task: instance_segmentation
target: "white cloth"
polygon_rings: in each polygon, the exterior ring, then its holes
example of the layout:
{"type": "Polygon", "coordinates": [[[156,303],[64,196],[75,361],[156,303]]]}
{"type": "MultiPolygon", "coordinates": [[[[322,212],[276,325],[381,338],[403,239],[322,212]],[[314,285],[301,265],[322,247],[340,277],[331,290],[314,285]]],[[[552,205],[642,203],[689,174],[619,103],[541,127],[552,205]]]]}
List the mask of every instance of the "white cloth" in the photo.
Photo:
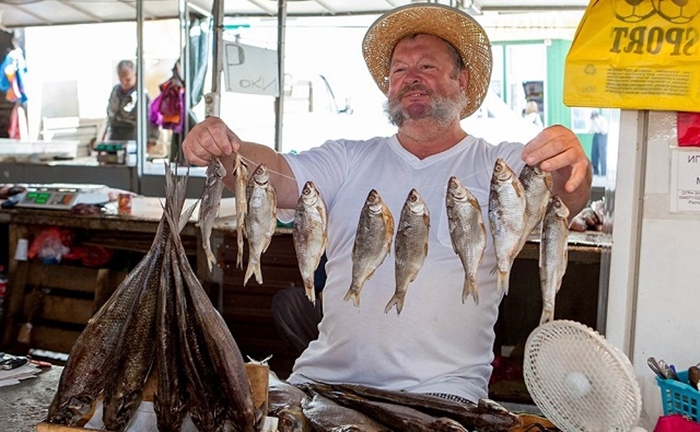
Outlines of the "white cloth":
{"type": "Polygon", "coordinates": [[[601,115],[595,117],[591,118],[590,133],[598,133],[604,135],[608,135],[608,123],[606,118],[601,115]]]}
{"type": "Polygon", "coordinates": [[[502,296],[495,291],[496,276],[489,273],[496,263],[487,217],[489,188],[494,162],[502,156],[516,173],[525,165],[520,158],[523,144],[507,143],[494,146],[480,139],[469,136],[452,148],[439,154],[420,160],[405,150],[394,136],[363,141],[329,141],[322,146],[299,154],[285,156],[295,175],[300,191],[307,180],[312,180],[320,190],[329,208],[327,281],[323,296],[324,317],[319,327],[320,335],[296,361],[289,382],[294,383],[316,380],[332,383],[355,383],[393,390],[450,393],[476,401],[487,396],[487,387],[493,358],[494,328],[502,296]],[[427,258],[415,281],[409,285],[402,313],[397,317],[394,308],[386,315],[384,309],[395,290],[394,249],[361,291],[359,310],[343,298],[350,286],[352,269],[352,251],[359,215],[369,191],[375,188],[390,208],[397,225],[402,206],[411,188],[415,188],[425,200],[430,212],[430,238],[427,258]],[[479,306],[470,299],[463,305],[461,301],[464,273],[460,260],[453,250],[447,224],[445,197],[448,179],[455,174],[477,198],[482,208],[489,239],[478,275],[479,306]]]}

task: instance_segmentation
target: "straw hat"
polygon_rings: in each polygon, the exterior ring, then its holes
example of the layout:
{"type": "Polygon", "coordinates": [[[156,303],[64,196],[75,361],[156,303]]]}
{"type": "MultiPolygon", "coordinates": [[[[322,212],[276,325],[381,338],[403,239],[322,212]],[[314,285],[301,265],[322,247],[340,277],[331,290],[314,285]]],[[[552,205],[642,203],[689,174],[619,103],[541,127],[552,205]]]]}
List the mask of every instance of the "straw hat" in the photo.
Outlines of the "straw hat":
{"type": "Polygon", "coordinates": [[[413,3],[390,10],[378,18],[369,28],[363,40],[363,55],[368,68],[377,85],[384,94],[388,93],[389,81],[388,83],[390,61],[395,45],[406,36],[417,34],[429,34],[442,38],[454,46],[460,54],[469,74],[469,81],[465,92],[468,98],[468,103],[461,113],[461,118],[465,118],[477,110],[482,103],[489,87],[492,65],[492,55],[489,40],[483,28],[469,15],[457,9],[437,3],[413,3]]]}

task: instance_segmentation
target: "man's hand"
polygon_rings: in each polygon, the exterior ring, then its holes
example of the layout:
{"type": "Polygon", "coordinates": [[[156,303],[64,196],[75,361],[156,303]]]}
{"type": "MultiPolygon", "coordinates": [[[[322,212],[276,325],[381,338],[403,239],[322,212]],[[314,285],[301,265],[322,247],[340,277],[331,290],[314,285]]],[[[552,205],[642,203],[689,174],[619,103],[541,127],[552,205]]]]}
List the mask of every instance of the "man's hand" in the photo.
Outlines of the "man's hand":
{"type": "Polygon", "coordinates": [[[241,142],[239,138],[231,131],[221,119],[217,117],[208,117],[193,127],[187,134],[182,146],[184,154],[187,160],[194,165],[203,166],[207,165],[212,157],[222,157],[230,156],[240,148],[241,142]]]}
{"type": "Polygon", "coordinates": [[[524,147],[522,158],[528,165],[539,165],[542,170],[552,173],[555,183],[562,184],[565,191],[570,193],[582,186],[590,187],[591,173],[591,164],[575,134],[570,130],[560,125],[555,125],[544,129],[524,147]]]}

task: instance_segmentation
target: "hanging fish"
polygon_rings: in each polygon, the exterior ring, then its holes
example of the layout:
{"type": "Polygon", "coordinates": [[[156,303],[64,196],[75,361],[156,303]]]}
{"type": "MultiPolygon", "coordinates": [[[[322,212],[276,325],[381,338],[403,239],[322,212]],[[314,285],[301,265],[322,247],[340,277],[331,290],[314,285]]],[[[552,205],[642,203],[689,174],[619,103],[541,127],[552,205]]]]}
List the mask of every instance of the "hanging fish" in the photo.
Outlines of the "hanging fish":
{"type": "Polygon", "coordinates": [[[203,246],[207,259],[209,270],[212,270],[213,266],[217,261],[215,256],[211,249],[211,236],[214,220],[218,217],[223,189],[223,179],[226,175],[226,171],[219,158],[213,157],[207,167],[206,174],[205,185],[200,203],[199,214],[199,223],[203,246]]]}
{"type": "Polygon", "coordinates": [[[247,211],[244,224],[246,236],[248,240],[249,257],[243,284],[245,285],[253,273],[259,285],[263,283],[260,261],[262,254],[267,250],[276,228],[277,220],[277,196],[276,191],[270,180],[270,174],[265,164],[259,164],[248,183],[246,195],[247,199],[247,211]]]}
{"type": "Polygon", "coordinates": [[[562,280],[565,273],[568,261],[568,222],[569,210],[556,194],[549,201],[543,221],[540,246],[539,267],[543,306],[540,324],[553,320],[555,305],[555,298],[561,286],[562,280]]]}
{"type": "Polygon", "coordinates": [[[395,293],[385,307],[385,314],[396,305],[397,314],[401,313],[408,286],[416,277],[423,265],[428,252],[428,243],[430,223],[430,217],[428,208],[421,196],[416,190],[412,188],[403,206],[398,225],[395,241],[395,276],[396,284],[395,293]]]}
{"type": "Polygon", "coordinates": [[[236,227],[237,239],[237,251],[236,268],[243,269],[243,259],[245,228],[244,227],[247,210],[247,205],[246,192],[249,173],[247,166],[239,153],[236,153],[234,159],[233,173],[236,216],[237,223],[236,227]]]}
{"type": "Polygon", "coordinates": [[[344,298],[345,301],[352,300],[355,307],[359,307],[360,293],[364,283],[371,278],[376,270],[383,262],[390,251],[393,237],[394,221],[392,214],[376,190],[372,189],[369,193],[361,212],[352,253],[352,280],[351,285],[344,298]]]}
{"type": "Polygon", "coordinates": [[[294,216],[293,239],[296,254],[299,268],[304,284],[306,294],[311,302],[315,304],[314,274],[325,251],[327,243],[327,227],[328,221],[326,205],[313,182],[307,181],[298,200],[294,216]]]}
{"type": "Polygon", "coordinates": [[[508,293],[509,277],[512,264],[519,251],[520,242],[526,227],[526,199],[522,184],[512,170],[503,159],[498,158],[495,164],[490,186],[489,203],[488,213],[497,261],[497,287],[500,292],[508,293]]]}
{"type": "Polygon", "coordinates": [[[478,306],[478,290],[476,277],[478,268],[482,260],[487,241],[486,232],[481,207],[478,201],[470,191],[461,183],[457,177],[453,176],[448,181],[446,200],[446,205],[450,235],[454,251],[459,257],[465,270],[465,277],[462,295],[463,304],[469,295],[472,295],[474,301],[478,306]]]}
{"type": "Polygon", "coordinates": [[[553,185],[553,181],[551,173],[542,171],[538,165],[534,166],[526,165],[522,170],[519,177],[524,189],[526,200],[526,225],[521,242],[520,248],[521,250],[531,233],[535,232],[539,233],[542,229],[538,229],[542,221],[550,198],[553,185]]]}

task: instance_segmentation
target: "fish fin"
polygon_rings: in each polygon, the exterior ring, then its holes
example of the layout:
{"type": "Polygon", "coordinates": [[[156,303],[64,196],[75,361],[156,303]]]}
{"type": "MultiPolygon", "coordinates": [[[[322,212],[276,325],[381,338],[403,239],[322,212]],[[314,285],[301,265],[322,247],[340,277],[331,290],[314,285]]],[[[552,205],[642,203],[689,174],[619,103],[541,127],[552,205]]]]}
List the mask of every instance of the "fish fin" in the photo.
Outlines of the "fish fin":
{"type": "Polygon", "coordinates": [[[356,289],[355,286],[351,286],[344,297],[344,301],[352,300],[353,304],[356,308],[360,308],[360,301],[359,290],[356,289]]]}
{"type": "Polygon", "coordinates": [[[397,315],[400,315],[403,307],[406,291],[394,294],[387,304],[384,311],[387,314],[391,308],[395,306],[397,311],[397,315]]]}
{"type": "Polygon", "coordinates": [[[463,290],[462,295],[462,303],[464,304],[469,296],[471,294],[476,305],[479,305],[478,290],[475,279],[470,278],[465,278],[463,290]]]}
{"type": "Polygon", "coordinates": [[[181,232],[189,221],[198,203],[197,201],[194,203],[183,212],[179,220],[179,232],[181,232]]]}
{"type": "Polygon", "coordinates": [[[215,256],[210,247],[209,247],[205,249],[205,251],[207,259],[207,263],[210,271],[212,270],[214,266],[217,262],[216,256],[215,256]]]}
{"type": "Polygon", "coordinates": [[[254,275],[257,283],[262,285],[263,281],[259,262],[255,262],[251,260],[249,260],[248,264],[244,278],[244,282],[243,285],[245,286],[250,277],[254,275]]]}
{"type": "Polygon", "coordinates": [[[497,279],[497,288],[498,290],[506,295],[508,295],[509,283],[509,275],[510,271],[508,271],[504,272],[499,270],[498,272],[497,279]]]}
{"type": "Polygon", "coordinates": [[[236,266],[239,270],[243,268],[243,261],[244,243],[244,239],[240,233],[237,237],[237,247],[238,245],[237,252],[236,266]]]}

